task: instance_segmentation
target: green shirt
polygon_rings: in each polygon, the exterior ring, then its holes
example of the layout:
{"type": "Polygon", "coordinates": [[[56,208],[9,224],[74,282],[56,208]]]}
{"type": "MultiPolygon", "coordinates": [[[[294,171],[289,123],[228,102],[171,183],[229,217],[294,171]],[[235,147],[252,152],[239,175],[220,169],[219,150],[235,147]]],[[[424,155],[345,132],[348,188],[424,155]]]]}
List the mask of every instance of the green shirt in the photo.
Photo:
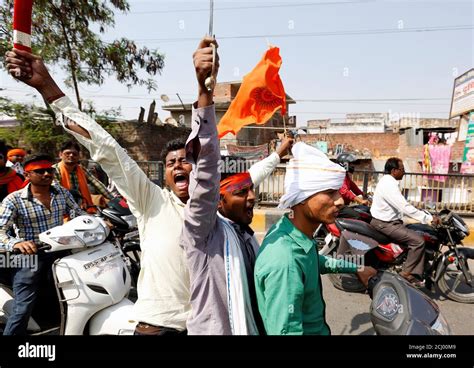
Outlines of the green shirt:
{"type": "Polygon", "coordinates": [[[330,330],[325,320],[325,305],[322,294],[322,288],[320,274],[331,273],[353,273],[357,272],[357,266],[352,263],[317,254],[314,240],[310,239],[293,225],[286,214],[269,230],[261,246],[256,262],[254,274],[259,311],[262,317],[267,335],[284,335],[288,334],[299,335],[305,334],[330,335],[330,330]]]}

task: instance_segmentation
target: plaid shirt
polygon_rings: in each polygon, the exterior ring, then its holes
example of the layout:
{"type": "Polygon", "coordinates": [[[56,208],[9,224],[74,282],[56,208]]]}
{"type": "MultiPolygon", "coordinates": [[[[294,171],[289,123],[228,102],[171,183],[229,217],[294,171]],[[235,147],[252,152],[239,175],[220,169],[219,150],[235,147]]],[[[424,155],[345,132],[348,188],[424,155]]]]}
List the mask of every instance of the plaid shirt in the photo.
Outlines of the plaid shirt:
{"type": "Polygon", "coordinates": [[[13,192],[4,199],[0,207],[0,247],[8,250],[12,250],[13,246],[17,243],[25,241],[32,241],[39,245],[39,234],[56,226],[62,225],[65,214],[72,217],[83,213],[80,209],[69,192],[54,182],[51,186],[51,200],[50,204],[51,210],[47,209],[38,199],[34,198],[31,192],[29,184],[23,189],[13,192]],[[8,231],[13,227],[17,236],[11,236],[10,231],[8,231]]]}
{"type": "MultiPolygon", "coordinates": [[[[94,187],[97,193],[102,195],[108,199],[113,199],[114,197],[112,193],[108,190],[105,185],[101,182],[85,168],[81,166],[82,170],[83,170],[86,177],[87,183],[94,187]]],[[[70,177],[71,189],[79,191],[79,186],[76,169],[70,173],[70,177]]],[[[59,168],[57,164],[52,166],[54,166],[56,170],[55,173],[55,179],[61,184],[61,173],[59,168]]]]}

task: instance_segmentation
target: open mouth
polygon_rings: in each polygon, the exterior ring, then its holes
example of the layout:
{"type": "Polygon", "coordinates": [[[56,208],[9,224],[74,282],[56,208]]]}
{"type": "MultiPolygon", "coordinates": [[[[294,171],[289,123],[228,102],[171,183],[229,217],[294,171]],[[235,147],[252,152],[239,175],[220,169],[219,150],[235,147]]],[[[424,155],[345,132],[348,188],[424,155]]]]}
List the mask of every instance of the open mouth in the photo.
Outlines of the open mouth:
{"type": "Polygon", "coordinates": [[[253,217],[253,205],[252,207],[248,207],[246,210],[246,215],[251,218],[253,217]]]}
{"type": "Polygon", "coordinates": [[[175,184],[178,189],[183,190],[187,189],[189,184],[188,177],[185,173],[176,173],[174,177],[175,184]]]}

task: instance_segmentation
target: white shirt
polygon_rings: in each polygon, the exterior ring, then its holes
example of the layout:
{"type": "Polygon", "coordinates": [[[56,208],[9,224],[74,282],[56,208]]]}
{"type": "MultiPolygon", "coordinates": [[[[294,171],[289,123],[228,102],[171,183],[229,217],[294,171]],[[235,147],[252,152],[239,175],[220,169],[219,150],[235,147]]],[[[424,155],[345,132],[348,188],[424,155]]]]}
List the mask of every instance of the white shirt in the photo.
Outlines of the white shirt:
{"type": "MultiPolygon", "coordinates": [[[[184,249],[180,247],[179,242],[184,220],[184,203],[172,192],[166,189],[162,189],[151,181],[112,136],[90,117],[79,111],[66,96],[54,101],[51,106],[64,128],[89,150],[92,159],[99,163],[122,195],[126,198],[132,213],[137,219],[141,245],[141,269],[137,285],[138,297],[134,307],[135,319],[150,324],[184,330],[191,307],[190,302],[190,278],[184,249]],[[86,138],[66,128],[63,115],[88,131],[92,139],[86,138]]],[[[273,170],[280,161],[279,155],[275,153],[257,164],[257,170],[253,167],[249,170],[256,186],[273,170]]],[[[198,111],[193,109],[193,115],[198,111]]]]}
{"type": "Polygon", "coordinates": [[[387,222],[402,220],[404,215],[408,216],[422,223],[428,224],[433,220],[432,216],[424,212],[417,209],[404,198],[400,190],[398,182],[392,175],[384,175],[378,183],[376,187],[370,212],[374,218],[387,222]]]}
{"type": "Polygon", "coordinates": [[[6,167],[11,167],[19,174],[23,176],[24,176],[24,169],[21,163],[19,162],[14,163],[9,160],[8,160],[6,164],[6,167]]]}

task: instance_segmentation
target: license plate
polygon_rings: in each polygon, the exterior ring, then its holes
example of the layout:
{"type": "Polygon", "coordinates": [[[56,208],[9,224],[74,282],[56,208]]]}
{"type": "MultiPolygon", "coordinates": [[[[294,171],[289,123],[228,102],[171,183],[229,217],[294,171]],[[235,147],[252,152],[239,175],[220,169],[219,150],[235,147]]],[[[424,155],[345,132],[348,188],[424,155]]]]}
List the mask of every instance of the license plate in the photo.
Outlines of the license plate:
{"type": "Polygon", "coordinates": [[[328,233],[325,238],[325,244],[328,245],[332,239],[332,234],[330,233],[328,233]]]}
{"type": "Polygon", "coordinates": [[[128,233],[124,236],[124,240],[127,240],[135,237],[139,235],[139,231],[138,230],[134,230],[136,231],[133,231],[129,233],[128,233]]]}

